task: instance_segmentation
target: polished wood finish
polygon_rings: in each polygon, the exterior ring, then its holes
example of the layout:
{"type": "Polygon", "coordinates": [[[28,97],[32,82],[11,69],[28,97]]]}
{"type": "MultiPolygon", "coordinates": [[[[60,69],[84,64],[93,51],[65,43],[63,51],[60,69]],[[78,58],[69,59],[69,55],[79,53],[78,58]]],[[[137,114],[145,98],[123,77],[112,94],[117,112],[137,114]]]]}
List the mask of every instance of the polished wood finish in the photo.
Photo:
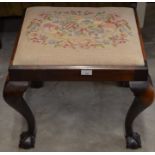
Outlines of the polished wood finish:
{"type": "Polygon", "coordinates": [[[46,69],[44,66],[36,67],[34,66],[30,68],[32,69],[28,69],[24,67],[15,67],[13,66],[9,68],[9,75],[11,80],[16,81],[63,81],[67,80],[74,81],[143,81],[147,79],[147,75],[148,71],[147,72],[147,67],[131,67],[116,67],[108,66],[110,67],[98,66],[46,66],[46,69]],[[91,69],[92,71],[92,76],[82,76],[80,71],[86,69],[91,69]]]}
{"type": "Polygon", "coordinates": [[[8,78],[5,84],[3,94],[5,101],[13,108],[17,111],[24,117],[27,122],[28,128],[29,129],[21,134],[20,139],[19,147],[26,148],[34,147],[35,139],[35,120],[33,115],[29,107],[23,97],[24,92],[25,92],[29,85],[28,82],[20,82],[10,81],[9,78],[8,78]]]}
{"type": "Polygon", "coordinates": [[[140,137],[139,134],[134,132],[132,126],[133,126],[133,122],[138,115],[153,103],[154,97],[154,92],[152,84],[151,79],[149,76],[147,81],[135,82],[130,82],[129,84],[130,88],[133,93],[135,97],[131,106],[128,112],[126,117],[125,124],[126,138],[127,148],[137,148],[141,147],[140,137]]]}

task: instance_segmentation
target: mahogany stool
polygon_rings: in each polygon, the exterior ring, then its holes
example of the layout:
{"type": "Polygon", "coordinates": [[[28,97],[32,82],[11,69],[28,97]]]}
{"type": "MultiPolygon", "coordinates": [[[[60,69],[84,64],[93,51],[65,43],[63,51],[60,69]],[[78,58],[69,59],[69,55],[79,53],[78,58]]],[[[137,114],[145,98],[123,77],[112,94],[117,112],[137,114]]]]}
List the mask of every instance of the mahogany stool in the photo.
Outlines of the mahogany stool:
{"type": "Polygon", "coordinates": [[[24,93],[29,86],[38,88],[41,87],[44,81],[113,81],[128,84],[135,97],[126,117],[125,124],[125,135],[127,148],[135,149],[141,147],[140,135],[133,131],[133,122],[140,113],[152,104],[154,97],[154,92],[150,76],[149,75],[145,51],[137,20],[136,14],[133,8],[123,7],[102,7],[98,8],[84,7],[32,7],[27,9],[20,35],[9,66],[7,79],[4,88],[3,96],[6,102],[23,116],[27,122],[28,130],[21,134],[20,139],[19,147],[24,148],[30,148],[34,147],[36,134],[35,119],[29,107],[23,97],[24,93]]]}

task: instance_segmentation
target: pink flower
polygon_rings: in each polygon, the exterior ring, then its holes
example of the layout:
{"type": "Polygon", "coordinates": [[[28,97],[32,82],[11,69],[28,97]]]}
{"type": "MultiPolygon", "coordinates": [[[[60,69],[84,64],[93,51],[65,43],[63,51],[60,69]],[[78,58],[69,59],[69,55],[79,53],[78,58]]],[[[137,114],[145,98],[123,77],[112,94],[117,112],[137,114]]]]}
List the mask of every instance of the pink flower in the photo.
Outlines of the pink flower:
{"type": "Polygon", "coordinates": [[[50,31],[51,28],[56,29],[58,29],[58,25],[57,25],[53,23],[47,23],[43,25],[43,27],[49,29],[50,31]]]}

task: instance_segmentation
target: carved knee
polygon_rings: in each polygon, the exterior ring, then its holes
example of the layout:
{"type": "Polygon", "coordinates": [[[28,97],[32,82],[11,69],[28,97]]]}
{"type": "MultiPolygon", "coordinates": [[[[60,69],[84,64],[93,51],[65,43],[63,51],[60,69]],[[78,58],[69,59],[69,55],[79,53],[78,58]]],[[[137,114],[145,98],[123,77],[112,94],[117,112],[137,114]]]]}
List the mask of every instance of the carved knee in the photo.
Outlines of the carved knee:
{"type": "Polygon", "coordinates": [[[13,97],[17,97],[22,96],[26,89],[27,89],[28,85],[28,83],[26,82],[21,82],[23,83],[19,82],[11,81],[6,81],[5,86],[4,84],[3,96],[6,101],[10,101],[8,100],[13,97]]]}
{"type": "Polygon", "coordinates": [[[147,88],[139,97],[142,101],[142,103],[149,106],[150,105],[153,103],[155,95],[154,90],[152,86],[153,85],[149,85],[147,88]]]}
{"type": "Polygon", "coordinates": [[[141,103],[145,105],[146,106],[148,106],[152,104],[155,96],[154,90],[152,84],[151,80],[149,77],[148,81],[138,82],[134,81],[136,82],[130,82],[130,87],[136,98],[141,100],[141,103]]]}

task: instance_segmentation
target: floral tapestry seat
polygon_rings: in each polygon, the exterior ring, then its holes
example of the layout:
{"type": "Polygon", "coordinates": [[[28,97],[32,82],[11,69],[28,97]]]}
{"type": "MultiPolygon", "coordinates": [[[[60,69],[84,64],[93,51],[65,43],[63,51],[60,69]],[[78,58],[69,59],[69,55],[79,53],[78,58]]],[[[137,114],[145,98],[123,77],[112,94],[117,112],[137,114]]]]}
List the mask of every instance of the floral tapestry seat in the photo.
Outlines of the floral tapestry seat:
{"type": "Polygon", "coordinates": [[[14,58],[13,65],[81,65],[109,65],[113,66],[117,65],[130,66],[144,66],[144,61],[138,33],[134,11],[132,8],[122,7],[98,7],[100,8],[79,7],[75,8],[71,7],[32,7],[27,9],[22,29],[17,48],[16,54],[14,58]]]}

